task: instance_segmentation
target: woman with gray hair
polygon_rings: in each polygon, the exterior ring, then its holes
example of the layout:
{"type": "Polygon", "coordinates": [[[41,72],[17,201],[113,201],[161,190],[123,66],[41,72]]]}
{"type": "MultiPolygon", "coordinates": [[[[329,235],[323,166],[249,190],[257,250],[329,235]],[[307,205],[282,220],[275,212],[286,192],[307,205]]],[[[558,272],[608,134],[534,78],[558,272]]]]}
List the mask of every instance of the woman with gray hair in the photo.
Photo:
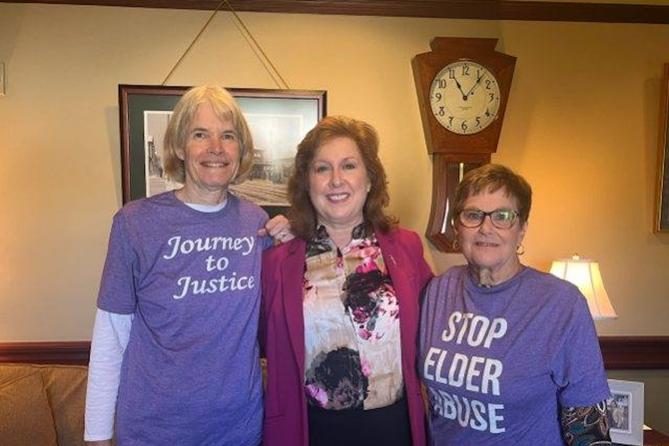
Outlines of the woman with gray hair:
{"type": "Polygon", "coordinates": [[[488,164],[467,173],[456,190],[452,213],[457,241],[467,262],[465,266],[454,267],[438,278],[433,279],[426,290],[421,312],[419,359],[420,372],[428,392],[430,413],[429,428],[432,445],[514,445],[519,446],[610,445],[605,401],[609,392],[596,334],[585,298],[574,285],[522,264],[519,258],[528,224],[532,193],[526,180],[502,165],[488,164]]]}
{"type": "Polygon", "coordinates": [[[205,86],[190,89],[176,105],[165,135],[165,172],[170,179],[184,184],[180,189],[127,203],[114,217],[98,299],[89,370],[85,439],[93,444],[110,445],[113,434],[117,445],[203,445],[257,446],[261,442],[262,392],[257,336],[257,325],[260,302],[260,271],[262,251],[271,245],[271,239],[261,235],[284,233],[288,222],[282,217],[270,223],[263,209],[228,192],[228,185],[242,181],[253,166],[253,143],[246,121],[232,96],[222,88],[205,86]]]}

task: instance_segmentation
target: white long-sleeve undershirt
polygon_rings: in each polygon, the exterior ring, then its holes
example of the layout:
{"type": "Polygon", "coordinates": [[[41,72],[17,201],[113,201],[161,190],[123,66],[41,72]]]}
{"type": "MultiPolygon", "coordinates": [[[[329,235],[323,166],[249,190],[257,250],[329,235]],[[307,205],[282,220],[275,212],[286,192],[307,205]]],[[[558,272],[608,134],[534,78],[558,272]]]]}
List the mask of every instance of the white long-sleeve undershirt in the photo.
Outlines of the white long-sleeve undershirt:
{"type": "MultiPolygon", "coordinates": [[[[133,314],[123,314],[113,313],[98,309],[96,315],[91,345],[85,409],[85,422],[84,441],[96,441],[107,440],[113,438],[115,409],[120,381],[121,368],[124,352],[127,346],[134,316],[133,314]]],[[[185,203],[190,207],[201,212],[216,212],[225,207],[227,200],[215,206],[185,203]]]]}
{"type": "Polygon", "coordinates": [[[84,441],[91,441],[107,440],[112,438],[116,400],[119,386],[121,366],[124,352],[127,345],[132,324],[133,314],[117,314],[98,309],[96,315],[91,347],[90,361],[88,373],[85,413],[85,424],[84,441]]]}

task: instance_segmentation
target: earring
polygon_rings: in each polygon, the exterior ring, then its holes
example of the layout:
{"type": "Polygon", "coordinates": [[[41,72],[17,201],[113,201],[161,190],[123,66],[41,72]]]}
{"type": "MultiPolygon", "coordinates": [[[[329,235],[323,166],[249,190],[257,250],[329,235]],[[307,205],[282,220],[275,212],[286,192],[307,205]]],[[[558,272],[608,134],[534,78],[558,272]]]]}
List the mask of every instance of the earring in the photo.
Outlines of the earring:
{"type": "Polygon", "coordinates": [[[452,246],[453,250],[458,251],[459,249],[459,244],[457,239],[454,239],[452,243],[452,246]]]}
{"type": "Polygon", "coordinates": [[[371,184],[368,184],[366,187],[366,191],[368,194],[371,190],[371,184]]]}
{"type": "Polygon", "coordinates": [[[525,249],[522,243],[518,245],[516,249],[516,254],[519,256],[523,255],[525,253],[525,249]]]}

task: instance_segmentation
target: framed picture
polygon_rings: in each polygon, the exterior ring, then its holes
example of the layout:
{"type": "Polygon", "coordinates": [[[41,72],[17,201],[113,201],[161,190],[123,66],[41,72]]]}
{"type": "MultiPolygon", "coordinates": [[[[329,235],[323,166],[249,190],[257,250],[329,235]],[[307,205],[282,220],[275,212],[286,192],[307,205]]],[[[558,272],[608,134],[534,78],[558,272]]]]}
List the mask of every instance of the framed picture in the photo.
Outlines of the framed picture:
{"type": "MultiPolygon", "coordinates": [[[[251,89],[227,88],[237,101],[249,125],[254,140],[254,165],[248,179],[241,184],[229,186],[232,192],[261,206],[272,215],[282,211],[288,204],[286,192],[288,179],[292,172],[294,157],[298,144],[306,134],[326,113],[326,91],[251,89]]],[[[131,85],[119,85],[119,99],[123,203],[181,187],[179,183],[172,182],[165,177],[162,164],[163,137],[173,109],[180,98],[191,87],[174,87],[131,85]]]]}
{"type": "Polygon", "coordinates": [[[656,214],[654,228],[655,232],[669,232],[669,62],[665,66],[665,71],[661,86],[659,122],[659,139],[657,174],[657,185],[656,214]]]}
{"type": "Polygon", "coordinates": [[[629,445],[643,445],[644,396],[644,383],[638,382],[609,379],[608,382],[611,393],[611,397],[607,400],[611,438],[614,443],[629,445]]]}

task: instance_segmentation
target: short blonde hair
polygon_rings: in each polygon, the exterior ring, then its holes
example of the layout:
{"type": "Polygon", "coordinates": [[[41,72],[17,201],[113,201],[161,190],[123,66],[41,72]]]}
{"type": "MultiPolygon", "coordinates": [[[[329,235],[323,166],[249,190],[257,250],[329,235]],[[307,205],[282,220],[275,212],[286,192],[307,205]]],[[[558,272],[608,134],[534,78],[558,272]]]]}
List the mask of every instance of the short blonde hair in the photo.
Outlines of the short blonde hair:
{"type": "Polygon", "coordinates": [[[167,178],[184,184],[186,177],[184,163],[178,156],[179,152],[185,151],[189,129],[197,112],[198,106],[204,103],[209,103],[220,120],[232,122],[238,137],[240,152],[239,168],[231,183],[235,184],[242,182],[250,172],[253,162],[253,141],[248,125],[237,103],[230,93],[222,87],[214,86],[199,86],[188,90],[178,102],[168,124],[164,139],[164,170],[167,178]]]}

